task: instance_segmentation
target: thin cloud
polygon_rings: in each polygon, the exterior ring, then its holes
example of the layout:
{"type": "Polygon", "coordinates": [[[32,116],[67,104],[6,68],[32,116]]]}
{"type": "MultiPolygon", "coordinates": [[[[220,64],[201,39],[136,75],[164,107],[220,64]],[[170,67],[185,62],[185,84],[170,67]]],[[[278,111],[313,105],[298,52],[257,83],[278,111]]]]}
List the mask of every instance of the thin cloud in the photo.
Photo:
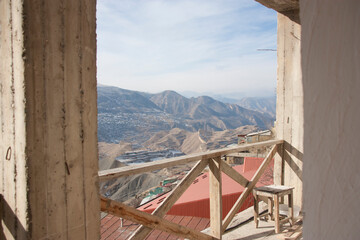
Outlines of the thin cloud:
{"type": "Polygon", "coordinates": [[[156,92],[168,89],[180,91],[198,91],[207,92],[215,90],[225,92],[238,88],[243,91],[260,85],[266,89],[274,89],[276,82],[276,53],[258,52],[257,48],[276,48],[276,13],[250,0],[246,1],[192,1],[177,0],[119,1],[99,0],[97,9],[98,29],[98,79],[100,83],[136,90],[156,92]]]}

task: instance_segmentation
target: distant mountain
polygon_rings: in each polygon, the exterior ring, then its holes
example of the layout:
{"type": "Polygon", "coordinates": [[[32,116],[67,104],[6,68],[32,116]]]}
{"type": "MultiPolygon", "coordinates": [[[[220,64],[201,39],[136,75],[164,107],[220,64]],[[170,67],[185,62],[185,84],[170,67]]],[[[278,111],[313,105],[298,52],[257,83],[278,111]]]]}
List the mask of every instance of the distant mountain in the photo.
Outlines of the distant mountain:
{"type": "Polygon", "coordinates": [[[266,98],[253,97],[243,98],[235,103],[245,108],[257,111],[262,113],[266,113],[270,115],[271,117],[275,119],[276,113],[276,97],[275,96],[271,97],[264,97],[266,98]]]}
{"type": "Polygon", "coordinates": [[[243,126],[236,129],[229,129],[222,131],[208,131],[200,130],[196,132],[191,132],[184,130],[176,128],[169,131],[162,131],[155,134],[148,140],[144,143],[144,147],[148,149],[155,150],[172,149],[176,149],[186,154],[201,152],[212,150],[225,147],[231,144],[237,143],[239,134],[246,134],[257,130],[256,126],[243,126]]]}
{"type": "Polygon", "coordinates": [[[139,112],[156,111],[156,110],[161,111],[161,109],[156,106],[152,101],[150,101],[147,95],[133,91],[123,89],[115,87],[107,86],[98,86],[98,113],[103,113],[110,112],[108,113],[125,112],[130,112],[130,113],[135,111],[139,112]]]}
{"type": "Polygon", "coordinates": [[[156,133],[162,131],[168,131],[174,128],[182,129],[191,132],[195,132],[201,129],[208,131],[220,131],[230,129],[235,129],[241,126],[250,125],[256,126],[260,129],[268,128],[272,126],[274,120],[270,115],[247,109],[235,104],[224,103],[216,100],[210,97],[204,96],[193,98],[187,98],[173,91],[166,91],[156,94],[152,94],[127,90],[108,86],[98,86],[98,133],[99,141],[106,142],[118,142],[122,140],[129,142],[135,142],[141,144],[146,141],[156,133]]]}
{"type": "Polygon", "coordinates": [[[268,128],[272,123],[271,117],[260,114],[252,110],[246,109],[236,104],[223,103],[207,96],[202,96],[194,98],[186,98],[179,94],[173,91],[167,91],[155,94],[149,98],[160,108],[167,113],[174,115],[174,116],[184,118],[189,120],[196,129],[194,130],[211,128],[215,130],[235,129],[235,128],[246,125],[255,125],[261,128],[268,128]]]}

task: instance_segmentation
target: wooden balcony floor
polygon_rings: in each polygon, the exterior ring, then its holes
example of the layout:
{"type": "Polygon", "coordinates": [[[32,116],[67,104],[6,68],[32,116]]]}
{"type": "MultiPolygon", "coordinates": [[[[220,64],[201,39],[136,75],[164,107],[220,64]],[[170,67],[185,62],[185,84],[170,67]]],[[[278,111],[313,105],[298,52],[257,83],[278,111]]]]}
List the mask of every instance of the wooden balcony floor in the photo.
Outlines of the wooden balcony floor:
{"type": "MultiPolygon", "coordinates": [[[[101,240],[110,240],[115,239],[120,240],[124,240],[129,238],[139,225],[130,221],[124,219],[122,228],[121,226],[121,221],[119,217],[114,216],[110,214],[104,214],[104,215],[101,221],[101,240]]],[[[210,220],[205,218],[193,217],[180,216],[166,215],[165,218],[170,221],[200,231],[210,226],[210,220]]],[[[169,239],[183,239],[158,230],[153,230],[145,240],[152,240],[169,239]]]]}
{"type": "MultiPolygon", "coordinates": [[[[228,229],[223,236],[222,240],[279,240],[283,239],[292,240],[301,240],[302,238],[298,233],[302,228],[302,217],[299,217],[295,220],[296,224],[292,228],[289,223],[282,224],[279,235],[275,233],[274,221],[267,221],[263,220],[259,221],[259,225],[257,229],[253,220],[253,207],[250,207],[235,216],[228,229]],[[295,228],[297,231],[295,234],[295,228]]],[[[260,202],[259,207],[260,212],[264,212],[268,206],[264,202],[260,202]]],[[[202,232],[209,233],[209,229],[206,229],[202,232]]]]}

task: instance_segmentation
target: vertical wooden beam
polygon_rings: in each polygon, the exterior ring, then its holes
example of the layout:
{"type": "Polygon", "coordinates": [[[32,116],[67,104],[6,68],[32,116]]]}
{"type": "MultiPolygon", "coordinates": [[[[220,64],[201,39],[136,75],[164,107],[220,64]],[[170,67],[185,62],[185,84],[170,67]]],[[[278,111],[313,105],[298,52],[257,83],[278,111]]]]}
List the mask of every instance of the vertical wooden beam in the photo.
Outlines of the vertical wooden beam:
{"type": "Polygon", "coordinates": [[[254,200],[254,206],[253,204],[254,210],[254,219],[256,229],[258,227],[258,223],[259,209],[258,205],[259,203],[259,199],[257,194],[253,194],[254,200]]]}
{"type": "Polygon", "coordinates": [[[273,220],[274,216],[273,215],[273,199],[270,197],[268,197],[268,211],[270,218],[270,220],[273,220]]]}
{"type": "Polygon", "coordinates": [[[209,193],[210,199],[210,228],[212,236],[219,239],[222,239],[222,181],[220,168],[222,162],[220,156],[219,158],[211,159],[209,161],[209,187],[210,195],[209,193]]]}
{"type": "Polygon", "coordinates": [[[294,222],[293,203],[293,191],[292,189],[290,194],[288,194],[288,210],[290,219],[290,223],[292,226],[294,222]]]}

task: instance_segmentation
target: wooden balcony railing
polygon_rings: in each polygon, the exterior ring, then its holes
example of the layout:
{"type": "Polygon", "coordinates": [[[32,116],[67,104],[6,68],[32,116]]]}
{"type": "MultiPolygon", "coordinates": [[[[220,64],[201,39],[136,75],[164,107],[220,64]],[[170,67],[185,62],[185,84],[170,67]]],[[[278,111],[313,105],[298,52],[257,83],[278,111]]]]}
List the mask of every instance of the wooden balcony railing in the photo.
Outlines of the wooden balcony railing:
{"type": "Polygon", "coordinates": [[[152,229],[156,229],[189,239],[221,239],[224,232],[236,214],[240,209],[245,200],[251,192],[274,156],[279,145],[283,144],[283,140],[271,140],[267,141],[236,146],[236,147],[220,149],[207,152],[194,154],[137,165],[101,171],[99,173],[100,181],[161,169],[197,161],[196,165],[187,174],[152,214],[143,212],[119,202],[101,196],[101,211],[107,212],[119,217],[129,220],[142,225],[133,234],[130,239],[144,239],[150,233],[152,229]],[[207,166],[209,166],[210,204],[210,235],[171,222],[163,218],[175,203],[203,170],[207,166]],[[251,149],[257,148],[273,146],[251,180],[249,181],[225,162],[221,158],[222,156],[251,149]],[[222,219],[222,204],[221,171],[245,188],[223,221],[222,219]]]}

